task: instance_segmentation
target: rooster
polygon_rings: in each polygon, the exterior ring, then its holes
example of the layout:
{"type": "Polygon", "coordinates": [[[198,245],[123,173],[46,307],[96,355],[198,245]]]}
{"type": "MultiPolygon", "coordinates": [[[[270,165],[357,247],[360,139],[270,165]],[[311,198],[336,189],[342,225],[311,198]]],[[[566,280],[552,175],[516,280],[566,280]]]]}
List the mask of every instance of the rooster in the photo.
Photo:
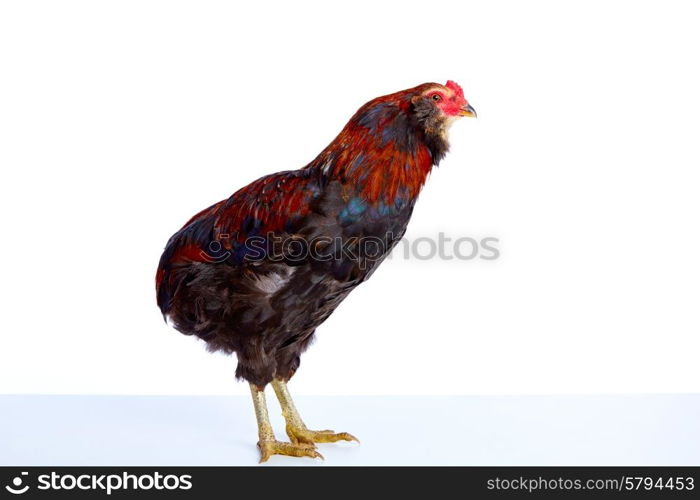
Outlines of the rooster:
{"type": "Polygon", "coordinates": [[[275,454],[302,457],[322,458],[315,443],[358,440],[350,433],[308,429],[293,402],[286,385],[300,366],[300,356],[310,344],[318,327],[327,319],[349,293],[370,276],[404,234],[418,196],[432,168],[438,165],[448,151],[448,129],[458,117],[477,117],[458,84],[449,80],[445,85],[427,83],[369,101],[358,110],[335,139],[306,167],[264,176],[192,217],[168,242],[160,260],[156,277],[157,303],[164,317],[180,332],[203,339],[209,350],[237,355],[236,377],[249,382],[258,426],[258,445],[262,463],[275,454]],[[289,442],[277,441],[269,420],[264,391],[271,384],[283,410],[289,442]]]}

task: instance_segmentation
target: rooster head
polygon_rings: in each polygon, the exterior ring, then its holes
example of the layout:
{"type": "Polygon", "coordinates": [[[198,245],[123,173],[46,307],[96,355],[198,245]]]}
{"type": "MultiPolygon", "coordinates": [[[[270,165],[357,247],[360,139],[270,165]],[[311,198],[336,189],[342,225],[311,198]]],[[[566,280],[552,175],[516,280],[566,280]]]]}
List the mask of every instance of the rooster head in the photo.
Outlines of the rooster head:
{"type": "Polygon", "coordinates": [[[460,117],[477,117],[476,111],[465,98],[462,88],[455,81],[449,80],[444,86],[436,83],[424,84],[416,88],[415,93],[411,99],[412,111],[416,120],[428,132],[444,134],[452,123],[460,117]]]}

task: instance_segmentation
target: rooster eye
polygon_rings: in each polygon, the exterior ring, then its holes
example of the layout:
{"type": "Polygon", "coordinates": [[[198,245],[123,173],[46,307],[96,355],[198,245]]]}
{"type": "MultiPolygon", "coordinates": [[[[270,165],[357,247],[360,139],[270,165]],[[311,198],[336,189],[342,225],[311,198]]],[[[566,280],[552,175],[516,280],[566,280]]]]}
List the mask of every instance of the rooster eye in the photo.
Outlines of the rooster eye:
{"type": "Polygon", "coordinates": [[[432,97],[433,100],[435,101],[439,101],[441,98],[442,97],[438,94],[434,94],[432,97]]]}

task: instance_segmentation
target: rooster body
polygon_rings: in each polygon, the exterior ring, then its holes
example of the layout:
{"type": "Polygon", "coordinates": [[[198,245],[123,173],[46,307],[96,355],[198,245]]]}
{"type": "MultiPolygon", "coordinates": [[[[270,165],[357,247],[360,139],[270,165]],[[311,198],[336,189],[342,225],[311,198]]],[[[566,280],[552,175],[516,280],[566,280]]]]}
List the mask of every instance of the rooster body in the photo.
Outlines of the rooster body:
{"type": "Polygon", "coordinates": [[[250,382],[256,408],[263,461],[275,453],[299,456],[319,456],[313,443],[355,438],[346,433],[308,431],[297,414],[285,386],[299,366],[301,353],[307,348],[318,328],[353,289],[369,277],[405,233],[419,192],[433,166],[437,165],[448,151],[447,130],[457,116],[476,116],[457,85],[450,81],[445,86],[429,83],[373,100],[362,106],[332,143],[304,168],[265,176],[194,216],[169,240],[159,263],[156,280],[158,306],[178,331],[204,339],[210,349],[238,355],[237,377],[250,382]],[[264,408],[264,387],[271,382],[283,406],[292,443],[277,442],[260,410],[260,397],[264,408]]]}

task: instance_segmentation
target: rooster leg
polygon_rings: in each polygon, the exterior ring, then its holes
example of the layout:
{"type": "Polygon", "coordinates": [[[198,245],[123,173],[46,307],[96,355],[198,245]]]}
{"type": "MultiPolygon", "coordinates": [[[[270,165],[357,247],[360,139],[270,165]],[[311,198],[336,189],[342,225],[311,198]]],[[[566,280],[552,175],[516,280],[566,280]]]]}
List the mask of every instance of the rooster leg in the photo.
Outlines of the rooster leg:
{"type": "Polygon", "coordinates": [[[296,409],[286,384],[283,380],[278,379],[274,379],[271,383],[281,406],[286,423],[286,431],[292,443],[312,445],[315,443],[327,443],[341,441],[360,441],[355,437],[347,432],[337,433],[331,430],[314,431],[307,428],[296,409]]]}
{"type": "Polygon", "coordinates": [[[269,418],[264,390],[259,388],[253,384],[250,384],[251,391],[258,427],[259,440],[258,445],[261,454],[260,463],[267,461],[274,454],[300,457],[323,458],[321,454],[316,451],[314,444],[300,443],[296,442],[292,443],[282,442],[276,440],[274,434],[269,418]]]}

